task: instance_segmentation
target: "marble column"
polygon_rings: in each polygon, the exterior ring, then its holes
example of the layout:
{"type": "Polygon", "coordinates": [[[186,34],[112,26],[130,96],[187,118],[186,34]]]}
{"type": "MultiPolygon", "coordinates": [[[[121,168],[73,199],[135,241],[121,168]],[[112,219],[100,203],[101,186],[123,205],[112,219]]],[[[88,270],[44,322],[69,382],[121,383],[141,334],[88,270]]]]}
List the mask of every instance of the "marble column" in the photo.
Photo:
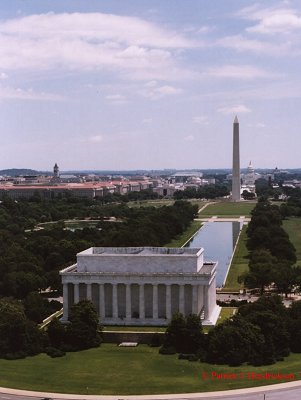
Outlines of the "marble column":
{"type": "Polygon", "coordinates": [[[192,288],[192,313],[194,314],[198,314],[198,287],[197,285],[193,285],[192,288]]]}
{"type": "Polygon", "coordinates": [[[93,284],[89,283],[87,285],[86,283],[87,291],[87,300],[90,300],[91,302],[92,298],[92,285],[93,284]]]}
{"type": "Polygon", "coordinates": [[[117,284],[112,284],[112,291],[113,309],[113,317],[114,319],[118,319],[118,305],[117,288],[117,284]]]}
{"type": "Polygon", "coordinates": [[[77,284],[74,284],[74,302],[75,304],[79,302],[79,284],[75,283],[77,284]]]}
{"type": "Polygon", "coordinates": [[[131,286],[130,284],[126,284],[126,319],[131,319],[131,286]]]}
{"type": "Polygon", "coordinates": [[[207,319],[208,317],[208,287],[209,286],[205,285],[203,287],[203,298],[204,314],[204,319],[207,319]]]}
{"type": "Polygon", "coordinates": [[[158,319],[158,286],[159,285],[155,284],[153,286],[153,319],[158,319]]]}
{"type": "Polygon", "coordinates": [[[69,284],[65,283],[63,285],[63,319],[64,321],[68,321],[69,302],[68,289],[68,285],[69,284]]]}
{"type": "Polygon", "coordinates": [[[104,288],[104,284],[99,284],[99,315],[101,320],[104,320],[105,318],[105,299],[104,288]]]}
{"type": "Polygon", "coordinates": [[[166,285],[166,316],[167,320],[170,320],[172,316],[171,313],[171,285],[166,285]]]}
{"type": "Polygon", "coordinates": [[[140,284],[142,285],[139,285],[139,318],[141,319],[145,319],[145,308],[144,291],[144,284],[140,284]]]}
{"type": "Polygon", "coordinates": [[[185,315],[185,299],[184,294],[185,286],[183,285],[179,285],[179,312],[184,315],[185,315]]]}

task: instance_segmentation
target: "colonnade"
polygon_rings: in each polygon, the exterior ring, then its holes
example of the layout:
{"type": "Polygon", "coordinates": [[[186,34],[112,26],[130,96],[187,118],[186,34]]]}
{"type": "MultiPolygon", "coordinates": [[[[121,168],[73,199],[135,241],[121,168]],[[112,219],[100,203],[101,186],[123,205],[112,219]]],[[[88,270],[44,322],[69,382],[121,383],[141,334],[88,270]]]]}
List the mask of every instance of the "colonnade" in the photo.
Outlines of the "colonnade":
{"type": "MultiPolygon", "coordinates": [[[[100,317],[101,323],[116,324],[125,323],[134,325],[145,324],[166,324],[175,312],[179,312],[185,315],[192,313],[197,314],[201,314],[205,320],[210,312],[210,296],[208,296],[209,285],[192,284],[164,283],[145,283],[141,284],[125,283],[105,283],[70,282],[63,284],[63,320],[68,321],[70,307],[81,300],[87,299],[92,301],[100,317]]],[[[215,305],[215,297],[211,303],[215,305]]]]}

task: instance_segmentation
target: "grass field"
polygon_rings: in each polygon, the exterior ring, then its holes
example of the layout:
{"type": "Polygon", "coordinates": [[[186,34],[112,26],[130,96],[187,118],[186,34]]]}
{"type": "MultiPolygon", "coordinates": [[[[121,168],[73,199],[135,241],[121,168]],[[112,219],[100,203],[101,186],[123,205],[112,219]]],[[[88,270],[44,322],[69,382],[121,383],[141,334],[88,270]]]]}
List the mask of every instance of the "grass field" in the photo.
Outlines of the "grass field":
{"type": "Polygon", "coordinates": [[[134,332],[164,332],[166,331],[166,327],[152,326],[104,326],[103,329],[105,331],[127,332],[131,331],[134,332]]]}
{"type": "Polygon", "coordinates": [[[242,229],[236,248],[232,261],[226,281],[225,285],[222,291],[238,291],[243,288],[243,285],[238,283],[237,280],[238,276],[247,271],[248,271],[248,251],[246,247],[246,242],[247,238],[246,231],[246,225],[242,229]]]}
{"type": "Polygon", "coordinates": [[[291,219],[283,221],[283,226],[286,232],[288,233],[290,240],[296,249],[296,252],[297,260],[300,264],[301,260],[301,218],[291,218],[291,219]]]}
{"type": "Polygon", "coordinates": [[[217,324],[219,324],[223,322],[227,319],[231,317],[236,313],[237,309],[237,307],[223,307],[221,310],[220,315],[217,321],[217,324]]]}
{"type": "Polygon", "coordinates": [[[228,217],[250,216],[250,213],[255,206],[257,202],[219,202],[217,203],[209,204],[204,210],[199,213],[199,217],[209,217],[213,216],[228,217]]]}
{"type": "Polygon", "coordinates": [[[192,222],[188,229],[185,231],[180,235],[174,239],[169,243],[164,246],[165,247],[180,247],[184,246],[189,239],[201,228],[202,224],[202,222],[198,221],[192,221],[192,222]]]}
{"type": "Polygon", "coordinates": [[[169,206],[174,204],[174,200],[168,199],[161,199],[157,200],[149,200],[135,201],[131,201],[127,203],[127,206],[130,207],[158,207],[165,206],[163,205],[169,206]]]}
{"type": "MultiPolygon", "coordinates": [[[[97,228],[97,227],[100,222],[99,220],[65,220],[64,223],[65,229],[72,230],[88,228],[97,228]]],[[[37,228],[47,229],[51,229],[55,227],[56,225],[60,223],[60,221],[53,221],[55,222],[38,223],[37,228]]]]}
{"type": "Polygon", "coordinates": [[[275,373],[295,374],[297,380],[301,375],[301,356],[293,354],[283,361],[270,366],[252,367],[248,365],[240,367],[217,366],[198,362],[191,362],[184,360],[178,360],[176,355],[163,356],[158,354],[158,348],[151,348],[146,345],[140,345],[135,348],[121,348],[111,344],[104,344],[99,348],[73,353],[68,353],[65,357],[52,359],[44,354],[29,358],[14,361],[0,360],[0,386],[32,390],[67,393],[114,395],[176,393],[202,392],[265,385],[272,382],[268,380],[249,380],[246,376],[247,372],[266,373],[264,372],[275,373]],[[238,377],[232,380],[218,380],[212,379],[212,372],[221,373],[237,373],[238,377]],[[208,379],[204,379],[204,373],[208,375],[208,379]]]}
{"type": "MultiPolygon", "coordinates": [[[[174,204],[175,200],[169,199],[159,199],[157,200],[151,200],[135,201],[131,201],[127,203],[128,207],[156,207],[169,206],[174,204]]],[[[192,204],[196,204],[201,208],[205,203],[200,200],[196,199],[188,199],[187,201],[191,202],[192,204]]]]}

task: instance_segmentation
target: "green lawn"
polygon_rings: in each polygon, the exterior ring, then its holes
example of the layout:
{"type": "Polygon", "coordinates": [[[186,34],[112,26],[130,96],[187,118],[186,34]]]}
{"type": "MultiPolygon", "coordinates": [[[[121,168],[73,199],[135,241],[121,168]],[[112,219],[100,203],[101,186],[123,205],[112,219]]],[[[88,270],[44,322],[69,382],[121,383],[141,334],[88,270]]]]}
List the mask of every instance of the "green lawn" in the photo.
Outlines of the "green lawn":
{"type": "Polygon", "coordinates": [[[300,264],[301,260],[301,218],[291,218],[291,219],[283,221],[283,226],[286,232],[288,233],[290,240],[296,249],[296,252],[297,260],[300,264]]]}
{"type": "Polygon", "coordinates": [[[226,281],[225,285],[222,291],[238,291],[243,288],[243,285],[238,283],[237,280],[238,276],[247,271],[248,271],[248,251],[246,247],[246,242],[247,238],[246,231],[246,226],[243,226],[236,248],[229,271],[226,281]]]}
{"type": "Polygon", "coordinates": [[[166,331],[166,327],[152,326],[104,326],[103,329],[105,331],[109,331],[126,332],[130,332],[128,331],[135,332],[164,332],[166,331]]]}
{"type": "Polygon", "coordinates": [[[14,361],[0,360],[0,386],[32,390],[68,393],[114,395],[177,393],[202,392],[216,390],[222,390],[270,384],[272,381],[248,379],[240,374],[249,372],[264,373],[288,373],[296,375],[296,379],[300,378],[301,369],[301,356],[294,354],[282,361],[270,366],[256,367],[247,366],[237,367],[220,366],[182,360],[178,360],[176,355],[164,356],[158,354],[158,348],[151,348],[146,345],[140,345],[135,348],[121,348],[111,344],[104,344],[99,348],[73,353],[68,353],[65,357],[52,359],[44,354],[29,358],[14,361]],[[221,373],[237,373],[238,377],[231,380],[220,380],[212,379],[212,372],[221,373]],[[204,380],[204,373],[209,375],[204,380]]]}
{"type": "Polygon", "coordinates": [[[250,213],[255,206],[257,202],[217,202],[219,203],[210,204],[202,211],[199,214],[200,217],[210,217],[212,216],[229,217],[250,216],[250,213]]]}
{"type": "MultiPolygon", "coordinates": [[[[174,204],[175,200],[169,199],[159,199],[157,200],[149,200],[135,201],[131,201],[127,203],[128,208],[129,207],[156,207],[169,206],[174,204]]],[[[205,203],[200,200],[196,199],[186,199],[193,204],[197,204],[200,209],[205,203]]]]}
{"type": "Polygon", "coordinates": [[[236,313],[237,309],[237,307],[222,307],[219,318],[218,317],[217,324],[219,324],[223,322],[227,319],[231,317],[236,313]]]}
{"type": "Polygon", "coordinates": [[[187,230],[186,230],[180,235],[174,239],[169,243],[164,246],[165,247],[180,247],[184,246],[189,239],[201,228],[202,224],[202,222],[200,221],[192,221],[191,225],[189,226],[187,230]]]}
{"type": "Polygon", "coordinates": [[[130,207],[160,207],[165,206],[163,205],[169,206],[174,204],[174,200],[168,199],[161,199],[157,200],[149,200],[135,201],[131,201],[127,203],[127,206],[130,207]]]}

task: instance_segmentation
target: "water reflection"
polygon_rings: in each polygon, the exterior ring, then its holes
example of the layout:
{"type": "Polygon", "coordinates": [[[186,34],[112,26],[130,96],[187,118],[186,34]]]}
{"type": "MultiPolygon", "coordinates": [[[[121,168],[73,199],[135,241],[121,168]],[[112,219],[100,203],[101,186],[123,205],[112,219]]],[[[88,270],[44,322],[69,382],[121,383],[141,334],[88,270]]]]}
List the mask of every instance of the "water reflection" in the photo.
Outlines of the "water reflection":
{"type": "Polygon", "coordinates": [[[216,280],[217,287],[221,287],[224,283],[233,251],[235,247],[242,226],[242,222],[206,222],[186,246],[187,247],[204,247],[205,261],[218,261],[216,280]]]}

